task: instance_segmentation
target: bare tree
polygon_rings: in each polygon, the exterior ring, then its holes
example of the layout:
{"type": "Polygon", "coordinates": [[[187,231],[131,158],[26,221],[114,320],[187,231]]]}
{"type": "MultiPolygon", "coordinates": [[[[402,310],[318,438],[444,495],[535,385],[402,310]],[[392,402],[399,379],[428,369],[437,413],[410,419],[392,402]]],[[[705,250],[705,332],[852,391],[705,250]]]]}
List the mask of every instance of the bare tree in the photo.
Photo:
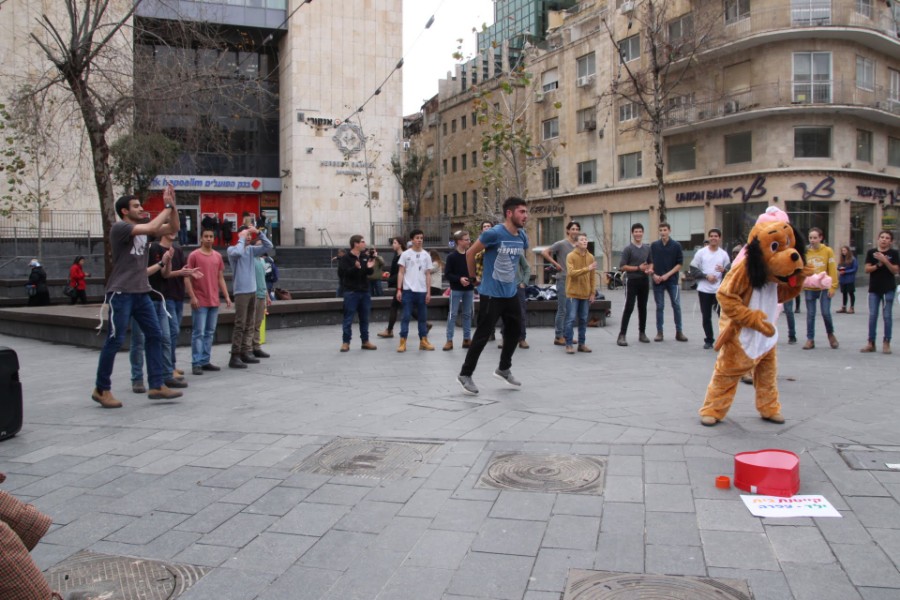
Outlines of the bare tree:
{"type": "Polygon", "coordinates": [[[649,133],[652,142],[660,221],[666,220],[665,169],[663,130],[670,121],[670,115],[693,104],[693,92],[687,92],[685,83],[692,78],[701,62],[700,55],[714,44],[715,32],[722,16],[720,3],[696,3],[697,11],[686,13],[677,10],[681,4],[675,0],[636,0],[627,14],[627,36],[622,36],[604,16],[603,23],[618,55],[618,67],[606,92],[600,97],[611,102],[613,112],[625,105],[625,110],[636,110],[639,115],[633,127],[649,133]]]}
{"type": "Polygon", "coordinates": [[[395,154],[391,157],[390,164],[392,173],[400,185],[408,206],[408,212],[415,221],[419,220],[422,199],[433,178],[432,161],[426,154],[421,154],[415,148],[410,148],[406,153],[406,161],[402,160],[401,155],[395,154]]]}

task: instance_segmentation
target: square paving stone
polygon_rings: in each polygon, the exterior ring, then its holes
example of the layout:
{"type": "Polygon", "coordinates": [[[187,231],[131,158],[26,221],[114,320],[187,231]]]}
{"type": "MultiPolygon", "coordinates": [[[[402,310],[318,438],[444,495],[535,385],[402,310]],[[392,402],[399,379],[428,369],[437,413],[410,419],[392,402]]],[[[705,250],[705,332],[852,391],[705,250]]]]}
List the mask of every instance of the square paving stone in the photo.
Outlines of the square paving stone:
{"type": "Polygon", "coordinates": [[[858,586],[900,588],[900,574],[891,561],[875,543],[862,545],[833,544],[831,547],[853,583],[858,586]]]}
{"type": "Polygon", "coordinates": [[[634,503],[616,503],[608,502],[604,504],[604,511],[601,521],[601,531],[610,533],[637,534],[643,535],[645,519],[645,513],[643,505],[634,503]]]}
{"type": "Polygon", "coordinates": [[[646,460],[644,464],[644,480],[649,484],[677,484],[690,485],[690,480],[685,462],[666,461],[662,460],[646,460]]]}
{"type": "Polygon", "coordinates": [[[249,572],[226,569],[216,569],[205,576],[180,597],[179,600],[205,600],[213,598],[226,598],[230,600],[254,600],[272,581],[275,576],[267,573],[249,572]]]}
{"type": "Polygon", "coordinates": [[[645,549],[646,557],[646,572],[653,573],[675,575],[688,575],[705,576],[707,572],[704,560],[702,549],[696,546],[647,545],[645,549]]]}
{"type": "Polygon", "coordinates": [[[846,500],[854,513],[863,525],[869,528],[879,527],[883,528],[900,529],[900,503],[893,498],[869,497],[847,497],[846,500]]]}
{"type": "Polygon", "coordinates": [[[638,476],[624,476],[608,475],[606,478],[606,483],[604,491],[604,499],[609,502],[629,502],[640,503],[644,501],[644,483],[642,478],[638,476]]]}
{"type": "Polygon", "coordinates": [[[322,536],[329,530],[344,516],[349,509],[345,506],[318,504],[310,504],[305,502],[298,505],[273,524],[270,530],[274,532],[298,534],[316,536],[322,536]]]}
{"type": "Polygon", "coordinates": [[[186,519],[186,515],[175,513],[154,512],[144,516],[136,520],[104,538],[109,541],[133,544],[146,544],[179,524],[186,519]]]}
{"type": "Polygon", "coordinates": [[[380,548],[397,551],[409,551],[415,546],[430,524],[430,519],[422,518],[395,517],[391,522],[377,537],[373,545],[374,548],[380,548]]]}
{"type": "Polygon", "coordinates": [[[219,502],[228,503],[234,503],[247,505],[257,500],[279,484],[280,482],[276,480],[255,478],[248,481],[221,498],[219,502]]]}
{"type": "Polygon", "coordinates": [[[135,521],[134,517],[94,513],[88,513],[73,522],[47,534],[42,540],[44,542],[66,546],[85,548],[135,521]]]}
{"type": "Polygon", "coordinates": [[[655,511],[668,512],[676,512],[693,513],[695,508],[691,489],[690,485],[658,484],[647,484],[645,487],[645,508],[647,512],[655,511]]]}
{"type": "Polygon", "coordinates": [[[869,533],[866,529],[859,521],[855,514],[849,511],[841,511],[842,518],[820,518],[815,520],[817,526],[825,538],[830,543],[863,544],[869,543],[872,539],[869,533]]]}
{"type": "Polygon", "coordinates": [[[601,532],[598,537],[596,554],[593,569],[628,572],[643,572],[645,568],[645,552],[643,536],[635,534],[606,533],[601,532]]]}
{"type": "Polygon", "coordinates": [[[766,535],[762,533],[755,533],[701,530],[701,537],[702,545],[708,566],[744,569],[778,570],[779,565],[766,535]]]}
{"type": "Polygon", "coordinates": [[[275,517],[264,515],[253,515],[242,513],[236,515],[202,538],[201,543],[241,548],[251,541],[258,535],[276,521],[275,517]]]}
{"type": "Polygon", "coordinates": [[[342,531],[331,530],[319,539],[303,556],[299,563],[305,566],[330,569],[343,571],[350,567],[375,539],[376,535],[342,531]]]}
{"type": "Polygon", "coordinates": [[[838,564],[825,565],[812,564],[788,563],[783,566],[783,571],[795,600],[860,600],[860,596],[846,574],[838,564]]]}
{"type": "Polygon", "coordinates": [[[500,518],[544,521],[549,518],[557,495],[548,493],[531,493],[525,494],[508,491],[502,491],[491,509],[491,517],[500,518]]]}
{"type": "Polygon", "coordinates": [[[454,570],[459,566],[471,546],[476,534],[468,532],[458,532],[429,530],[422,533],[403,565],[415,567],[430,567],[454,570]]]}
{"type": "Polygon", "coordinates": [[[176,526],[177,530],[189,531],[201,533],[209,533],[236,515],[241,512],[242,507],[239,505],[219,503],[214,503],[202,509],[176,526]]]}
{"type": "Polygon", "coordinates": [[[752,515],[740,499],[726,500],[697,499],[694,501],[700,530],[759,532],[763,532],[763,527],[759,518],[752,515]]]}
{"type": "Polygon", "coordinates": [[[594,496],[571,494],[558,494],[552,512],[552,514],[601,517],[603,512],[603,499],[594,496]]]}
{"type": "Polygon", "coordinates": [[[174,560],[182,563],[203,566],[217,567],[232,557],[235,553],[235,549],[230,547],[195,543],[187,547],[180,553],[175,556],[174,560]]]}
{"type": "Polygon", "coordinates": [[[311,568],[298,565],[295,565],[281,575],[258,596],[257,600],[320,600],[341,576],[341,572],[337,571],[311,568]]]}
{"type": "Polygon", "coordinates": [[[700,546],[699,528],[697,522],[697,515],[688,513],[647,512],[646,517],[646,540],[648,544],[671,546],[700,546]]]}
{"type": "Polygon", "coordinates": [[[596,517],[586,517],[563,515],[553,515],[547,526],[547,530],[541,546],[551,548],[568,548],[588,550],[595,549],[600,526],[600,519],[596,517]]]}
{"type": "Polygon", "coordinates": [[[279,575],[283,573],[319,540],[314,537],[264,532],[244,547],[222,566],[227,568],[231,568],[249,571],[271,573],[279,575]]]}
{"type": "Polygon", "coordinates": [[[472,546],[473,551],[512,555],[536,556],[547,525],[544,522],[489,518],[482,525],[472,546]]]}
{"type": "Polygon", "coordinates": [[[453,594],[478,598],[488,598],[496,600],[520,600],[524,594],[534,562],[532,557],[510,556],[472,552],[466,558],[458,570],[454,573],[447,591],[453,594]]]}
{"type": "Polygon", "coordinates": [[[900,569],[900,530],[888,529],[871,529],[869,531],[878,544],[893,562],[896,568],[900,569]]]}
{"type": "Polygon", "coordinates": [[[831,549],[819,530],[813,527],[796,527],[772,526],[766,528],[766,532],[778,558],[782,563],[791,562],[828,564],[836,561],[831,549]]]}
{"type": "Polygon", "coordinates": [[[244,512],[255,514],[265,514],[277,516],[283,516],[303,501],[312,491],[307,489],[278,486],[272,489],[257,500],[245,508],[244,512]]]}
{"type": "Polygon", "coordinates": [[[486,518],[493,505],[489,502],[464,500],[455,500],[451,499],[444,504],[441,510],[435,517],[430,528],[442,530],[477,532],[486,518]]]}
{"type": "Polygon", "coordinates": [[[570,568],[581,568],[588,569],[593,568],[594,560],[594,553],[589,551],[565,549],[552,549],[542,548],[538,554],[528,586],[529,590],[553,592],[559,598],[564,589],[566,579],[570,568]]]}
{"type": "Polygon", "coordinates": [[[404,565],[397,570],[379,594],[377,600],[421,600],[431,598],[440,598],[450,582],[454,571],[446,569],[409,566],[404,565]]]}
{"type": "Polygon", "coordinates": [[[368,488],[359,486],[349,485],[338,485],[330,483],[322,486],[315,490],[305,501],[310,503],[335,504],[353,506],[360,502],[370,491],[368,488]]]}

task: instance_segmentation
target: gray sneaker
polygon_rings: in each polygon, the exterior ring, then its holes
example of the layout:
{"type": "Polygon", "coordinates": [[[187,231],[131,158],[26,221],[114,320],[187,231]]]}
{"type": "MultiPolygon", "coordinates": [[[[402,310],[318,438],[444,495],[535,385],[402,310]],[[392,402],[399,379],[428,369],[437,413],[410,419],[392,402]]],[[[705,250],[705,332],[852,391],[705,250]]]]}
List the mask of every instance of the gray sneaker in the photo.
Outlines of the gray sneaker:
{"type": "Polygon", "coordinates": [[[521,382],[514,378],[510,370],[502,370],[498,369],[494,371],[494,376],[504,381],[509,385],[515,387],[521,387],[521,382]]]}
{"type": "Polygon", "coordinates": [[[467,395],[478,395],[479,391],[473,381],[472,376],[463,376],[461,375],[457,377],[458,383],[462,386],[463,392],[467,395]]]}

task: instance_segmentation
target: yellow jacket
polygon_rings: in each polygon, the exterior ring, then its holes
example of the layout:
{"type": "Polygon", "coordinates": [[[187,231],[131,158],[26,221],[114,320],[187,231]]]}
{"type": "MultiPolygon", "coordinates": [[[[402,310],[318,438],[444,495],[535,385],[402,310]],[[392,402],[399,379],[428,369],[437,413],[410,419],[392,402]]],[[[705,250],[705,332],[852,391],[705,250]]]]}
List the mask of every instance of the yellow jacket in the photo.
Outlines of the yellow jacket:
{"type": "Polygon", "coordinates": [[[570,298],[579,299],[589,299],[592,294],[594,294],[597,286],[597,272],[588,268],[595,261],[594,257],[590,252],[586,252],[582,255],[577,248],[569,253],[566,259],[567,267],[566,290],[566,296],[570,298]]]}
{"type": "MultiPolygon", "coordinates": [[[[831,290],[837,291],[839,283],[836,260],[832,249],[821,243],[818,249],[814,251],[810,246],[806,251],[806,261],[808,265],[812,266],[814,270],[814,274],[825,272],[832,279],[831,290]]],[[[814,290],[819,288],[810,288],[804,287],[804,289],[810,289],[814,290]]]]}

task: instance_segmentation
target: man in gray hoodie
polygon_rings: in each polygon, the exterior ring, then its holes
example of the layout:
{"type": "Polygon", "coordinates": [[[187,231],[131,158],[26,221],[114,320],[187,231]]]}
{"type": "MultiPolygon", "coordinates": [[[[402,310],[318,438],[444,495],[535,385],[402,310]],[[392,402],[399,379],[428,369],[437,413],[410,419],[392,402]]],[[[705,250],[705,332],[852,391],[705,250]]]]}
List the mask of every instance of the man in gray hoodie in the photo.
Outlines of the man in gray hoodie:
{"type": "Polygon", "coordinates": [[[227,255],[234,274],[233,283],[233,299],[235,315],[229,368],[247,368],[247,364],[253,364],[261,362],[252,354],[253,344],[257,283],[256,276],[255,259],[273,249],[273,245],[264,232],[257,230],[255,226],[242,225],[239,229],[237,244],[228,248],[227,255]],[[253,245],[257,235],[262,245],[253,245]]]}

